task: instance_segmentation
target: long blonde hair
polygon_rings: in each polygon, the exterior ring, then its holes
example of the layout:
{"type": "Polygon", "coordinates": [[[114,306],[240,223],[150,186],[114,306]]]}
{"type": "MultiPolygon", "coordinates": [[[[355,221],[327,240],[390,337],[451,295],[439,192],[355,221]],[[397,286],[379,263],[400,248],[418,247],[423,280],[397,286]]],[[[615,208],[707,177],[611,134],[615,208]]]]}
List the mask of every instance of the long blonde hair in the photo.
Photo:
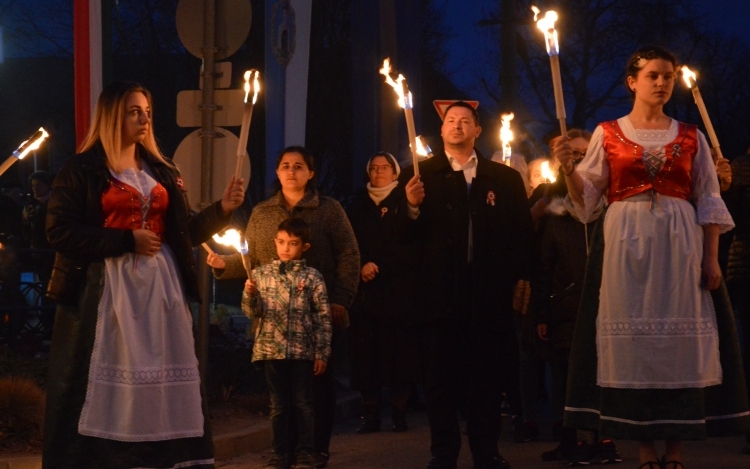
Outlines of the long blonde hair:
{"type": "MultiPolygon", "coordinates": [[[[121,172],[121,167],[119,158],[122,141],[122,129],[125,113],[126,100],[131,93],[140,92],[145,96],[148,102],[149,108],[153,109],[152,97],[150,92],[139,84],[134,82],[118,81],[107,86],[100,95],[96,106],[94,119],[84,140],[79,148],[78,153],[82,153],[90,149],[100,140],[105,152],[108,166],[116,172],[121,172]]],[[[158,147],[153,132],[153,125],[149,125],[146,135],[142,143],[143,147],[158,159],[169,166],[174,166],[164,156],[158,147]]]]}

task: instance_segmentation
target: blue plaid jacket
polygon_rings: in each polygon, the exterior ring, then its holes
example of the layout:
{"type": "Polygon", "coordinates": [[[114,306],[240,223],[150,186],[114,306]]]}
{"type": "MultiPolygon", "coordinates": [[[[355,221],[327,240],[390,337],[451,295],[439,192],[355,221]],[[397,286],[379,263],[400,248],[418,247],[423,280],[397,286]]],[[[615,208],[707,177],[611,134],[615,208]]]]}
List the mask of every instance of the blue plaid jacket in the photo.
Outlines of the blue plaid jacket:
{"type": "Polygon", "coordinates": [[[327,360],[330,355],[331,327],[331,318],[326,288],[323,277],[319,271],[306,265],[305,260],[282,261],[276,260],[253,270],[251,274],[257,286],[257,291],[249,296],[243,289],[242,302],[243,313],[250,318],[258,318],[260,323],[257,329],[252,357],[252,361],[290,359],[315,360],[327,360]]]}

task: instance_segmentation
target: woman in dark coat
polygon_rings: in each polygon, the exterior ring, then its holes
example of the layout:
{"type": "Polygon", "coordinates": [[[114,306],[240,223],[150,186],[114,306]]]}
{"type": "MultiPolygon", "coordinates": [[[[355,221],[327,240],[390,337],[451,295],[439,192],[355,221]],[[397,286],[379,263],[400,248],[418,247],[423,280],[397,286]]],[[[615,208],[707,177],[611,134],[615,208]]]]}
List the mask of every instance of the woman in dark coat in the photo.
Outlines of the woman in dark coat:
{"type": "Polygon", "coordinates": [[[214,468],[213,448],[194,348],[192,316],[186,298],[199,299],[192,248],[228,224],[231,213],[244,200],[243,180],[231,181],[221,200],[191,218],[181,177],[174,165],[163,156],[156,145],[151,124],[151,95],[137,83],[115,82],[103,91],[97,104],[95,119],[79,153],[68,160],[55,179],[48,207],[47,238],[57,253],[47,295],[58,303],[51,345],[44,438],[43,469],[74,469],[160,467],[214,468]]]}
{"type": "MultiPolygon", "coordinates": [[[[746,386],[750,395],[750,343],[750,149],[747,154],[742,155],[734,159],[731,164],[731,186],[722,195],[736,224],[730,249],[727,270],[726,281],[732,300],[732,305],[740,319],[742,327],[744,348],[743,359],[746,381],[746,386]]],[[[750,454],[750,432],[746,437],[745,454],[750,454]]]]}
{"type": "Polygon", "coordinates": [[[414,383],[416,353],[413,349],[406,329],[409,310],[407,293],[409,265],[395,224],[397,212],[403,205],[403,193],[396,189],[400,167],[391,153],[381,152],[371,158],[367,166],[367,186],[356,194],[347,211],[360,248],[361,262],[361,279],[351,317],[350,342],[353,387],[361,392],[363,405],[362,424],[357,433],[363,434],[380,431],[380,399],[383,386],[389,388],[392,411],[392,431],[405,431],[407,427],[405,412],[410,386],[414,383]]]}

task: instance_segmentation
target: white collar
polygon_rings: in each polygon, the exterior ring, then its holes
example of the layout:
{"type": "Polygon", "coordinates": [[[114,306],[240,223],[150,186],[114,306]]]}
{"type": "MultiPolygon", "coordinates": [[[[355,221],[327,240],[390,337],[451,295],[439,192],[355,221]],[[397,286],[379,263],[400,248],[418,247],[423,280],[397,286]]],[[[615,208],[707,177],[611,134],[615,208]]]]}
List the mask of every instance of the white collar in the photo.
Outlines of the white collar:
{"type": "Polygon", "coordinates": [[[450,164],[454,170],[460,170],[475,167],[478,161],[477,155],[475,150],[473,150],[469,158],[462,166],[454,156],[452,156],[446,149],[445,153],[447,157],[450,164]]]}

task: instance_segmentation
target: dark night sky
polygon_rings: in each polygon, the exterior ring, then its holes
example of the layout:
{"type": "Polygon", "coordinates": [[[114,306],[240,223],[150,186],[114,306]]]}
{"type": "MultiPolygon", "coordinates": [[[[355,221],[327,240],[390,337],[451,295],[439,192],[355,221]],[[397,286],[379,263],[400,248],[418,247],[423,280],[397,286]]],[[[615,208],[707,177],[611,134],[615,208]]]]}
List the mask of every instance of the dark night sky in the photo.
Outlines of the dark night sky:
{"type": "MultiPolygon", "coordinates": [[[[483,70],[486,54],[496,54],[499,46],[488,43],[489,32],[475,25],[483,16],[485,11],[497,11],[498,0],[445,0],[443,4],[447,14],[447,24],[451,25],[453,38],[448,43],[450,53],[449,68],[454,71],[452,79],[460,88],[476,96],[475,98],[486,105],[491,103],[478,84],[478,77],[482,75],[495,78],[496,72],[490,74],[483,70]]],[[[744,36],[750,44],[750,0],[713,0],[709,2],[702,0],[694,0],[695,5],[706,13],[706,17],[711,23],[711,27],[735,35],[744,36]]],[[[564,22],[564,8],[556,8],[560,17],[559,21],[564,22]]]]}

